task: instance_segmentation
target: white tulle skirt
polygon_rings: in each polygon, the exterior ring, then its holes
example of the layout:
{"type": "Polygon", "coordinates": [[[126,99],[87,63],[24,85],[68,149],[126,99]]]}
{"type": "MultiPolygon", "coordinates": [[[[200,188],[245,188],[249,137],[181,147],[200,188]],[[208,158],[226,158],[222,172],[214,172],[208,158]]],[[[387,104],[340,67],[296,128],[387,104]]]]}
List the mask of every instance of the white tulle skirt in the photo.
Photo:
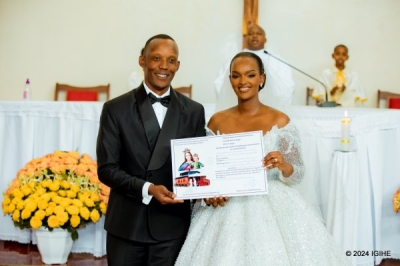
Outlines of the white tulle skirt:
{"type": "Polygon", "coordinates": [[[293,265],[305,266],[316,265],[351,265],[350,261],[346,258],[344,252],[340,249],[326,229],[320,218],[310,209],[295,190],[280,181],[269,181],[269,194],[258,196],[231,197],[225,206],[215,208],[196,204],[192,221],[187,238],[176,262],[176,266],[195,266],[199,265],[219,266],[235,266],[282,265],[286,266],[293,265]]]}

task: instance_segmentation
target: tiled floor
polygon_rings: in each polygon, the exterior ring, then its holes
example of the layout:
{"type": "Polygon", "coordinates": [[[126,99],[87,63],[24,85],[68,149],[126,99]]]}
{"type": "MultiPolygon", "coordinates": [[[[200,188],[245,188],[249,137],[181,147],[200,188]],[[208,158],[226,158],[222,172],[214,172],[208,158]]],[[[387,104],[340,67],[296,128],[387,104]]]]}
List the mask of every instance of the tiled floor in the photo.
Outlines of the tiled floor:
{"type": "MultiPolygon", "coordinates": [[[[41,261],[39,252],[38,251],[36,245],[26,244],[20,244],[16,242],[8,241],[0,241],[0,266],[10,265],[17,266],[40,265],[44,265],[41,261]]],[[[96,258],[89,254],[81,254],[73,253],[69,256],[67,264],[61,264],[64,266],[107,266],[107,261],[105,256],[101,258],[96,258]]],[[[385,260],[378,266],[400,266],[400,260],[385,260]]]]}
{"type": "MultiPolygon", "coordinates": [[[[16,242],[8,241],[0,241],[0,265],[16,265],[20,266],[31,265],[46,265],[42,263],[42,262],[36,245],[26,244],[20,244],[16,242]]],[[[105,256],[101,258],[94,258],[91,254],[81,253],[71,253],[68,259],[67,264],[60,264],[67,266],[107,266],[107,261],[105,256]]]]}

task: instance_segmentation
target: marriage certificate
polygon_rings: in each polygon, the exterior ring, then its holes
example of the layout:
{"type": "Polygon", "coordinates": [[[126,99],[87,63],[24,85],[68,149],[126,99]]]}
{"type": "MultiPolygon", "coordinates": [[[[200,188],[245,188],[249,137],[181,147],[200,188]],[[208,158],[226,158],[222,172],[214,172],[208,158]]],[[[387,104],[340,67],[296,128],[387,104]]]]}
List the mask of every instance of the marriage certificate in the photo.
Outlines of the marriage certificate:
{"type": "Polygon", "coordinates": [[[208,198],[216,196],[239,196],[263,194],[268,194],[268,189],[266,172],[262,166],[262,160],[264,156],[263,149],[263,140],[262,131],[256,131],[243,133],[216,135],[204,137],[177,139],[171,140],[171,152],[173,172],[173,191],[176,195],[178,199],[187,199],[208,198]]]}

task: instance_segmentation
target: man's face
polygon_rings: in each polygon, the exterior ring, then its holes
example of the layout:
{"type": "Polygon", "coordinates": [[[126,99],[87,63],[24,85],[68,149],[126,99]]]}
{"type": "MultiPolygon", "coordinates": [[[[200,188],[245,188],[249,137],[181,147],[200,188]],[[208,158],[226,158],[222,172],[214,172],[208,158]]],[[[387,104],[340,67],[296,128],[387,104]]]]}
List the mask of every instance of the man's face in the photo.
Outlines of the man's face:
{"type": "Polygon", "coordinates": [[[342,46],[338,46],[334,51],[334,52],[332,55],[332,57],[335,61],[335,65],[341,67],[339,66],[344,66],[345,63],[348,59],[349,58],[347,49],[346,48],[342,46]]]}
{"type": "Polygon", "coordinates": [[[247,41],[247,45],[249,50],[259,50],[263,49],[266,42],[266,39],[264,31],[258,26],[256,25],[254,25],[248,28],[247,41]]]}
{"type": "Polygon", "coordinates": [[[178,71],[180,63],[178,59],[179,52],[176,44],[173,40],[167,39],[153,39],[148,45],[144,52],[144,55],[139,57],[139,64],[143,69],[145,82],[148,87],[157,94],[161,95],[167,91],[170,86],[176,71],[178,71]]]}

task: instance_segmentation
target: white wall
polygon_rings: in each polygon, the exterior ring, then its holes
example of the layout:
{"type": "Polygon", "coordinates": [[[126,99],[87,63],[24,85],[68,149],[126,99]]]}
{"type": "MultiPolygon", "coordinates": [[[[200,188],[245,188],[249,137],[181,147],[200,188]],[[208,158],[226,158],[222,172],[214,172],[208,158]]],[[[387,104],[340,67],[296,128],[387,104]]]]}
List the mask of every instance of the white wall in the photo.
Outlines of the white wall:
{"type": "MultiPolygon", "coordinates": [[[[366,105],[375,108],[377,89],[386,90],[400,93],[399,79],[400,63],[400,1],[396,0],[304,0],[300,1],[290,0],[275,1],[271,0],[260,0],[261,10],[265,10],[265,16],[260,12],[260,23],[266,30],[269,40],[266,48],[270,47],[293,65],[318,78],[322,70],[335,64],[331,56],[334,46],[341,43],[348,46],[350,58],[345,66],[357,72],[369,99],[366,105]]],[[[305,103],[305,87],[310,86],[315,86],[316,82],[294,71],[294,75],[296,83],[295,99],[296,103],[305,103]]]]}
{"type": "MultiPolygon", "coordinates": [[[[79,86],[88,86],[111,82],[112,98],[128,91],[128,77],[132,71],[141,71],[137,63],[139,52],[148,38],[159,33],[170,34],[179,44],[181,67],[173,82],[174,87],[193,84],[195,100],[204,103],[213,103],[216,99],[213,83],[219,69],[241,46],[241,25],[243,0],[142,0],[87,0],[83,1],[73,0],[0,0],[0,100],[21,100],[26,77],[31,78],[32,100],[52,100],[56,81],[79,86]]],[[[400,54],[396,48],[400,47],[400,0],[279,0],[260,0],[260,25],[266,29],[268,40],[267,49],[272,49],[290,63],[318,78],[320,71],[334,63],[330,56],[335,45],[341,43],[348,45],[350,52],[350,59],[347,66],[358,72],[370,99],[367,106],[374,106],[377,88],[400,92],[396,77],[399,70],[400,54]]],[[[316,85],[313,81],[294,71],[294,76],[296,83],[295,104],[305,104],[305,87],[316,85]]]]}

